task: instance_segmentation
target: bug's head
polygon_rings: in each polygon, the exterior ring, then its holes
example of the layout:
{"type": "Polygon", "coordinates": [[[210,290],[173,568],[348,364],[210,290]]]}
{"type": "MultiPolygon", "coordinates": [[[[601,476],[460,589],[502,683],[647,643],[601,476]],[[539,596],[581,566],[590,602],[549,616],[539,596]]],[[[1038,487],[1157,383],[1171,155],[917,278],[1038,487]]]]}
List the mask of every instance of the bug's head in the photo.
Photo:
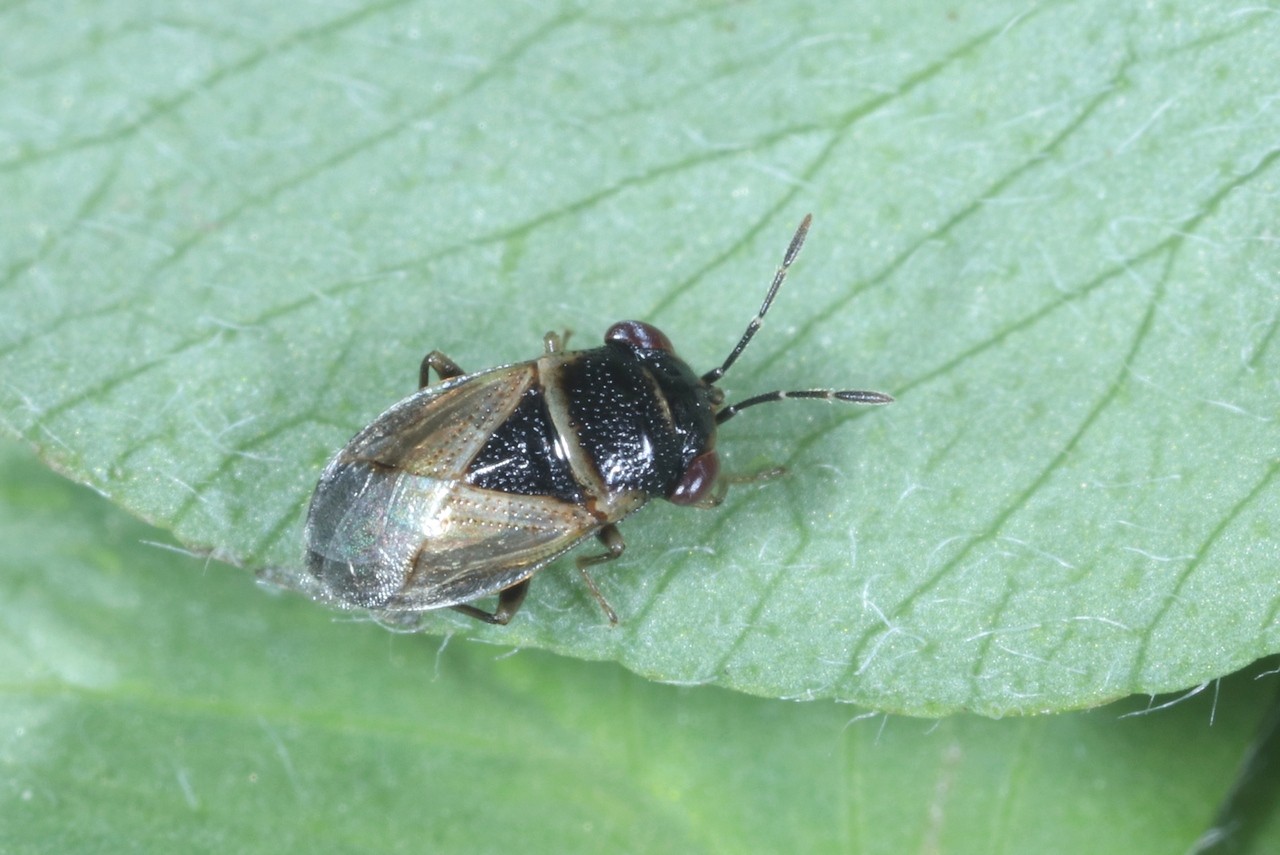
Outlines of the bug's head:
{"type": "MultiPolygon", "coordinates": [[[[816,389],[787,391],[777,390],[755,396],[725,407],[723,392],[715,385],[736,361],[759,329],[791,266],[802,247],[812,220],[810,214],[805,216],[791,240],[764,300],[756,316],[751,320],[739,341],[721,365],[701,376],[700,383],[708,390],[707,394],[715,412],[714,422],[717,426],[727,421],[743,409],[760,404],[784,400],[790,398],[807,398],[877,405],[891,403],[894,399],[886,394],[872,391],[816,389]]],[[[700,501],[711,488],[707,485],[695,501],[700,501]]],[[[654,331],[665,340],[660,331],[654,331]]]]}
{"type": "Polygon", "coordinates": [[[644,366],[657,387],[655,399],[660,409],[663,432],[678,450],[673,470],[677,476],[666,487],[665,498],[677,504],[696,504],[709,495],[719,471],[718,458],[714,449],[716,421],[716,411],[723,402],[723,395],[719,389],[699,378],[686,362],[676,354],[669,338],[660,329],[641,321],[622,321],[610,327],[605,336],[605,342],[627,346],[644,366]]]}
{"type": "Polygon", "coordinates": [[[665,423],[679,438],[680,454],[674,477],[667,486],[666,499],[677,504],[699,504],[710,498],[719,470],[719,462],[715,447],[716,428],[744,409],[760,404],[794,398],[811,398],[867,404],[884,404],[892,402],[893,398],[882,393],[857,390],[820,390],[774,391],[752,397],[729,406],[724,406],[724,393],[716,384],[736,361],[760,327],[793,262],[801,249],[811,222],[811,215],[806,215],[793,237],[757,315],[751,321],[737,344],[721,365],[699,377],[675,353],[669,338],[659,329],[642,321],[624,321],[613,325],[606,333],[605,342],[625,346],[646,366],[657,385],[665,423]]]}

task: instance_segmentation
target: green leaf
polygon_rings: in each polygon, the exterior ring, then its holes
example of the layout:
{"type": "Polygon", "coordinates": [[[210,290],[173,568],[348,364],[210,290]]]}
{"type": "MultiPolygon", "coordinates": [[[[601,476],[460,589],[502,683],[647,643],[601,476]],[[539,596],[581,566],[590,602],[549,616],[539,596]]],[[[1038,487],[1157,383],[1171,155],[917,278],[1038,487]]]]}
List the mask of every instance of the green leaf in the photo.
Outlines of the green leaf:
{"type": "Polygon", "coordinates": [[[731,397],[810,384],[887,390],[899,403],[873,411],[798,403],[752,411],[726,426],[718,444],[734,471],[785,463],[786,478],[737,489],[717,512],[651,506],[624,525],[628,553],[596,574],[623,622],[611,630],[565,560],[539,574],[525,610],[509,628],[482,628],[453,613],[430,617],[429,630],[616,662],[659,681],[715,684],[771,697],[833,697],[880,709],[935,715],[964,708],[993,715],[1089,706],[1128,694],[1194,687],[1280,648],[1277,515],[1277,143],[1278,18],[1266,11],[1177,2],[1120,8],[1099,1],[1056,4],[824,4],[511,7],[499,4],[190,4],[53,7],[21,3],[2,12],[6,83],[0,126],[0,424],[35,445],[46,462],[190,544],[249,567],[299,567],[304,507],[323,460],[386,406],[413,389],[419,359],[436,347],[470,370],[535,356],[546,329],[572,329],[588,345],[615,319],[640,316],[664,328],[694,367],[714,366],[741,334],[800,215],[813,210],[816,226],[768,325],[726,380],[731,397]]]}
{"type": "MultiPolygon", "coordinates": [[[[372,624],[340,621],[300,600],[261,596],[241,575],[155,547],[162,537],[86,491],[62,481],[5,442],[0,448],[0,734],[0,850],[11,854],[129,849],[140,852],[741,852],[1026,852],[1157,853],[1185,851],[1207,826],[1276,681],[1236,676],[1197,696],[1130,718],[1148,704],[1129,702],[1089,712],[996,721],[960,715],[938,723],[859,712],[830,702],[792,704],[713,689],[658,686],[610,664],[581,663],[530,650],[511,657],[474,642],[389,633],[372,624]]],[[[1253,852],[1273,851],[1280,838],[1264,829],[1253,852]]]]}

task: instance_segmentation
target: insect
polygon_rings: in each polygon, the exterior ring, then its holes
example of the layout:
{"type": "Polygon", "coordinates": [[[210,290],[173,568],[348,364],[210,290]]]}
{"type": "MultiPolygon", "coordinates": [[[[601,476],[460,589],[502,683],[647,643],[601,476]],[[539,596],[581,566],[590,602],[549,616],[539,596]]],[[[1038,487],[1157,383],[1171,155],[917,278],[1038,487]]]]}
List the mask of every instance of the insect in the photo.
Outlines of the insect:
{"type": "Polygon", "coordinates": [[[627,320],[610,326],[600,348],[566,351],[564,337],[548,332],[540,358],[468,374],[438,350],[427,354],[420,367],[420,390],[391,407],[341,449],[324,468],[310,504],[305,529],[309,593],[341,607],[365,609],[392,620],[447,606],[490,624],[506,624],[519,610],[535,573],[588,537],[597,536],[606,551],[577,558],[577,569],[612,624],[618,619],[588,571],[591,566],[618,558],[625,548],[617,523],[656,496],[679,505],[713,506],[723,497],[716,446],[717,428],[750,406],[796,398],[885,405],[894,399],[880,392],[823,390],[771,391],[727,406],[717,385],[757,332],[806,237],[812,217],[806,215],[792,239],[760,309],[722,365],[699,376],[677,355],[667,335],[648,323],[627,320]],[[497,608],[485,612],[471,602],[496,593],[497,608]],[[430,385],[433,370],[441,381],[430,385]]]}

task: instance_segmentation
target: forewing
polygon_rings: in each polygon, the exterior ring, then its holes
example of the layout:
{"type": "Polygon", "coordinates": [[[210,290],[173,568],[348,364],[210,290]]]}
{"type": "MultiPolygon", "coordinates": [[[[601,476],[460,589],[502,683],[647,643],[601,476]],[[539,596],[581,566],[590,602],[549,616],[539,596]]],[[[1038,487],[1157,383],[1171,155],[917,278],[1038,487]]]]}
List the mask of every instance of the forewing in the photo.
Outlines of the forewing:
{"type": "Polygon", "coordinates": [[[471,459],[477,454],[494,430],[508,418],[536,378],[536,362],[526,362],[496,368],[425,388],[393,406],[353,439],[338,457],[344,462],[369,462],[399,469],[406,473],[447,481],[460,479],[471,459]]]}
{"type": "Polygon", "coordinates": [[[324,592],[319,598],[342,605],[391,612],[421,611],[465,603],[500,591],[519,582],[609,522],[615,522],[645,501],[644,493],[611,497],[605,521],[578,504],[551,496],[527,495],[478,488],[462,480],[469,464],[497,428],[505,422],[537,380],[537,363],[527,362],[500,367],[426,388],[388,409],[332,459],[322,476],[309,512],[307,527],[309,568],[324,592]]]}
{"type": "Polygon", "coordinates": [[[421,544],[410,564],[401,590],[382,607],[391,611],[417,611],[459,604],[492,594],[518,583],[601,527],[601,523],[582,507],[555,498],[509,494],[458,484],[449,491],[421,544]]]}

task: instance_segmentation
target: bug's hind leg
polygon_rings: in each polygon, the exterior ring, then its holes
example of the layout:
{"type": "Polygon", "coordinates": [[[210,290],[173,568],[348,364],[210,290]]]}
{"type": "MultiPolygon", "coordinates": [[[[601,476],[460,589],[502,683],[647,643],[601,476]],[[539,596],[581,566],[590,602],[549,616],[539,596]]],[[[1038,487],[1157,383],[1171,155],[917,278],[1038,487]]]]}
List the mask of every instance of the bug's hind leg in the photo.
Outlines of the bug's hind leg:
{"type": "Polygon", "coordinates": [[[589,566],[614,560],[623,555],[625,543],[620,532],[615,525],[610,524],[602,528],[597,535],[608,551],[601,554],[590,556],[582,556],[577,559],[577,567],[590,591],[601,607],[612,625],[616,625],[618,621],[616,613],[600,591],[595,582],[587,570],[589,566]]]}
{"type": "Polygon", "coordinates": [[[470,605],[464,604],[452,606],[453,609],[476,619],[490,624],[501,625],[506,625],[520,608],[528,592],[530,579],[526,579],[499,592],[498,597],[498,607],[492,614],[470,605]]]}
{"type": "Polygon", "coordinates": [[[421,389],[430,385],[430,373],[433,369],[442,381],[464,375],[465,371],[440,351],[434,350],[425,356],[421,364],[419,379],[421,389]]]}

